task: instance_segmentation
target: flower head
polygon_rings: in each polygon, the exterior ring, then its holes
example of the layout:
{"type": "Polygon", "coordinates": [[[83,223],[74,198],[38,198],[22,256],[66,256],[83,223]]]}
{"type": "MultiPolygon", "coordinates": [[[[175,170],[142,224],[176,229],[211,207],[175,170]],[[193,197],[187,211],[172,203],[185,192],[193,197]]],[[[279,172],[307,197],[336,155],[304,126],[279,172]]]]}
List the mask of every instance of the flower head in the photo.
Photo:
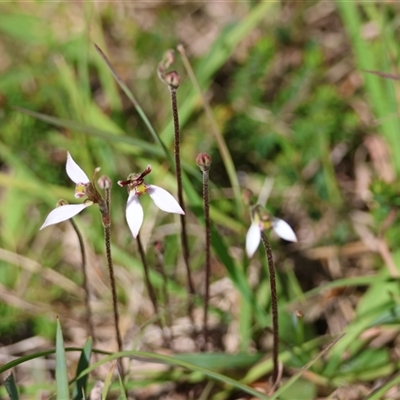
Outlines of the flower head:
{"type": "Polygon", "coordinates": [[[171,194],[165,190],[155,185],[147,185],[144,181],[144,177],[151,172],[151,167],[149,164],[146,169],[140,174],[129,174],[127,181],[118,181],[119,186],[127,186],[129,195],[128,198],[126,210],[126,220],[134,238],[138,236],[139,231],[143,222],[143,209],[139,201],[139,197],[147,193],[149,194],[151,198],[158,208],[166,212],[180,214],[184,215],[185,214],[179,204],[171,194]]]}
{"type": "MultiPolygon", "coordinates": [[[[101,199],[100,195],[85,173],[73,159],[69,152],[68,152],[67,156],[66,171],[71,180],[76,184],[75,193],[75,197],[78,198],[87,197],[87,200],[81,204],[64,205],[64,202],[60,202],[56,208],[50,212],[40,229],[40,230],[48,226],[70,219],[87,207],[95,203],[99,203],[101,199]]],[[[96,168],[94,175],[98,172],[100,168],[96,168]]]]}
{"type": "Polygon", "coordinates": [[[262,206],[258,204],[252,208],[252,223],[246,235],[246,250],[248,257],[251,257],[257,249],[261,240],[261,231],[272,228],[279,237],[285,240],[293,242],[297,242],[297,238],[293,230],[289,225],[289,224],[281,219],[272,217],[270,215],[262,206]]]}

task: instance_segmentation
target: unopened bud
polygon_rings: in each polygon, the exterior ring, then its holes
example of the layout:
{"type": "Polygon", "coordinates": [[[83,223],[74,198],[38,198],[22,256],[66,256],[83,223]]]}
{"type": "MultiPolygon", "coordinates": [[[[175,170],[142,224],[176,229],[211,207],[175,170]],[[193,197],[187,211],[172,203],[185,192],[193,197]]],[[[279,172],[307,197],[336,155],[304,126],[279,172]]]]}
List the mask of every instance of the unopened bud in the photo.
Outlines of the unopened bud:
{"type": "Polygon", "coordinates": [[[174,71],[166,74],[167,69],[174,63],[175,59],[175,54],[174,50],[170,49],[164,55],[162,61],[158,64],[157,73],[159,78],[165,83],[169,86],[174,89],[178,88],[180,84],[180,79],[179,75],[174,71]]]}
{"type": "Polygon", "coordinates": [[[99,188],[103,190],[106,189],[110,189],[112,185],[110,178],[104,175],[98,179],[98,184],[99,188]]]}
{"type": "Polygon", "coordinates": [[[200,169],[204,172],[209,170],[211,166],[212,161],[211,156],[206,153],[201,153],[197,156],[196,161],[196,162],[200,169]]]}
{"type": "Polygon", "coordinates": [[[181,80],[180,76],[176,71],[172,71],[164,75],[164,82],[171,87],[171,88],[176,89],[180,86],[181,80]]]}

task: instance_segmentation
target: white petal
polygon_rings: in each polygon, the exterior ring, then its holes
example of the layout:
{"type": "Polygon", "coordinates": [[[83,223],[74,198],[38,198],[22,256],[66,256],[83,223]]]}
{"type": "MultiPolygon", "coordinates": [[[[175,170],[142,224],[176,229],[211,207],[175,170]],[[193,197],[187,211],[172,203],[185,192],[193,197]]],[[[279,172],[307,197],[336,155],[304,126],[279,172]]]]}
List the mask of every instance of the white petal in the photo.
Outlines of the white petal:
{"type": "Polygon", "coordinates": [[[138,236],[139,231],[143,222],[143,209],[141,205],[137,196],[134,191],[131,191],[128,198],[126,210],[126,219],[129,227],[134,238],[138,236]]]}
{"type": "Polygon", "coordinates": [[[89,183],[89,179],[85,173],[73,159],[69,152],[68,152],[67,156],[66,171],[71,180],[76,184],[81,183],[89,183]]]}
{"type": "Polygon", "coordinates": [[[180,214],[184,215],[185,213],[179,204],[173,196],[167,191],[157,186],[153,185],[148,185],[148,192],[150,196],[158,208],[166,212],[180,214]]]}
{"type": "Polygon", "coordinates": [[[73,217],[79,213],[84,209],[94,203],[87,202],[82,204],[66,205],[61,206],[56,208],[50,212],[40,230],[50,225],[56,224],[63,221],[67,220],[73,217]]]}
{"type": "Polygon", "coordinates": [[[293,230],[288,223],[283,220],[277,218],[273,218],[272,223],[272,227],[275,233],[281,238],[285,240],[293,242],[297,242],[297,238],[293,230]]]}
{"type": "Polygon", "coordinates": [[[246,250],[248,257],[252,257],[259,245],[261,238],[261,233],[260,228],[258,224],[253,222],[250,227],[247,233],[246,238],[246,250]]]}

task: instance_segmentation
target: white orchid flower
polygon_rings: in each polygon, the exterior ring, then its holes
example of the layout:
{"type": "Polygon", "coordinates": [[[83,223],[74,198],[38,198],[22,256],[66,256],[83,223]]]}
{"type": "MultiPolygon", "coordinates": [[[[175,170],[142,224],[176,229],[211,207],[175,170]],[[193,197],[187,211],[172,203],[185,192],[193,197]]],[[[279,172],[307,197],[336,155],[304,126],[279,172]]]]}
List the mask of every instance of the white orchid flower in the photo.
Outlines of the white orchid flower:
{"type": "Polygon", "coordinates": [[[246,250],[248,257],[252,257],[259,245],[261,240],[261,232],[266,229],[272,228],[275,233],[282,239],[293,242],[297,242],[297,238],[293,230],[288,223],[281,219],[272,217],[263,209],[261,205],[256,205],[252,211],[252,223],[246,235],[246,250]]]}
{"type": "MultiPolygon", "coordinates": [[[[69,152],[68,152],[67,156],[66,171],[71,180],[76,184],[75,193],[75,198],[80,198],[85,196],[92,195],[92,201],[88,200],[81,204],[71,204],[63,205],[66,203],[62,201],[59,202],[59,206],[50,212],[40,229],[41,230],[48,226],[67,220],[73,217],[89,206],[95,203],[97,199],[96,192],[98,196],[97,190],[93,186],[85,173],[73,159],[69,152]]],[[[95,173],[100,169],[96,168],[95,173]]]]}
{"type": "Polygon", "coordinates": [[[155,185],[146,185],[143,178],[151,172],[151,168],[150,164],[142,174],[129,174],[127,181],[118,181],[119,186],[128,186],[128,190],[129,194],[126,209],[126,219],[129,227],[134,238],[138,236],[141,227],[143,222],[144,213],[140,202],[138,198],[147,192],[157,207],[163,211],[170,213],[174,213],[184,215],[185,213],[179,204],[169,192],[162,188],[155,185]]]}

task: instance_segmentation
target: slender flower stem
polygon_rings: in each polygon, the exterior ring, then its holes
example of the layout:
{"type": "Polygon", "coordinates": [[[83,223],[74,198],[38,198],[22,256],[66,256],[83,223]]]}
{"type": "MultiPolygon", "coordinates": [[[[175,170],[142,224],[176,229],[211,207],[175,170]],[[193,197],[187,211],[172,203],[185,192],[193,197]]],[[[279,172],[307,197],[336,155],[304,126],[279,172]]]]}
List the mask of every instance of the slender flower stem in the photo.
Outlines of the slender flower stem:
{"type": "Polygon", "coordinates": [[[138,234],[137,239],[138,247],[144,271],[146,284],[149,295],[154,308],[155,313],[158,317],[157,320],[163,336],[164,344],[169,348],[169,342],[167,337],[165,334],[163,326],[159,312],[157,297],[153,286],[150,279],[149,270],[144,249],[141,241],[140,234],[138,234]]]}
{"type": "Polygon", "coordinates": [[[110,226],[104,227],[105,241],[106,250],[107,256],[107,260],[109,271],[110,279],[112,294],[114,321],[116,331],[116,335],[118,346],[118,350],[122,352],[122,343],[121,334],[119,328],[119,319],[118,306],[116,288],[113,266],[111,255],[110,238],[110,226]]]}
{"type": "Polygon", "coordinates": [[[85,300],[86,316],[88,327],[89,334],[93,339],[93,343],[95,343],[94,328],[92,318],[92,313],[90,305],[90,295],[88,281],[86,263],[86,250],[82,235],[78,227],[73,219],[71,217],[70,221],[73,228],[78,238],[81,253],[82,261],[82,266],[83,280],[82,285],[85,292],[85,300]]]}
{"type": "Polygon", "coordinates": [[[211,264],[211,255],[210,251],[211,243],[211,233],[209,197],[209,172],[204,170],[203,175],[203,193],[204,205],[205,221],[206,243],[205,249],[206,251],[206,265],[205,288],[204,311],[204,321],[203,325],[204,333],[204,345],[203,350],[207,350],[206,349],[208,338],[208,330],[207,326],[208,320],[208,309],[210,293],[210,286],[211,264]]]}
{"type": "MultiPolygon", "coordinates": [[[[118,346],[118,350],[120,353],[123,349],[122,338],[121,333],[119,327],[119,321],[118,304],[116,286],[113,265],[111,250],[111,226],[110,209],[111,185],[107,180],[106,183],[103,187],[105,191],[105,202],[101,202],[99,205],[99,208],[102,215],[102,221],[104,229],[104,233],[107,261],[109,272],[112,295],[114,321],[116,336],[118,346]]],[[[125,375],[122,360],[119,360],[119,365],[121,372],[122,377],[125,375]]]]}
{"type": "MultiPolygon", "coordinates": [[[[182,208],[185,210],[183,194],[180,154],[180,134],[179,119],[177,103],[176,88],[169,85],[170,92],[174,127],[174,151],[176,172],[178,193],[178,200],[182,208]]],[[[181,241],[184,261],[185,263],[187,275],[187,281],[190,295],[189,304],[189,313],[193,321],[193,303],[195,295],[195,291],[189,262],[189,252],[188,237],[186,227],[186,220],[184,215],[180,215],[181,225],[181,241]]]]}
{"type": "Polygon", "coordinates": [[[211,269],[211,232],[210,215],[209,192],[209,170],[211,166],[211,157],[206,153],[201,153],[196,157],[196,162],[203,174],[203,198],[204,206],[205,228],[205,252],[206,256],[205,275],[205,291],[204,302],[203,325],[203,342],[200,350],[204,351],[207,349],[208,335],[208,329],[207,325],[208,321],[209,292],[211,269]]]}
{"type": "Polygon", "coordinates": [[[279,339],[278,316],[277,291],[276,290],[276,279],[272,252],[270,244],[267,237],[262,230],[261,235],[262,241],[266,252],[270,277],[271,302],[272,314],[273,336],[273,382],[275,385],[278,378],[279,372],[278,356],[279,348],[279,339]]]}

